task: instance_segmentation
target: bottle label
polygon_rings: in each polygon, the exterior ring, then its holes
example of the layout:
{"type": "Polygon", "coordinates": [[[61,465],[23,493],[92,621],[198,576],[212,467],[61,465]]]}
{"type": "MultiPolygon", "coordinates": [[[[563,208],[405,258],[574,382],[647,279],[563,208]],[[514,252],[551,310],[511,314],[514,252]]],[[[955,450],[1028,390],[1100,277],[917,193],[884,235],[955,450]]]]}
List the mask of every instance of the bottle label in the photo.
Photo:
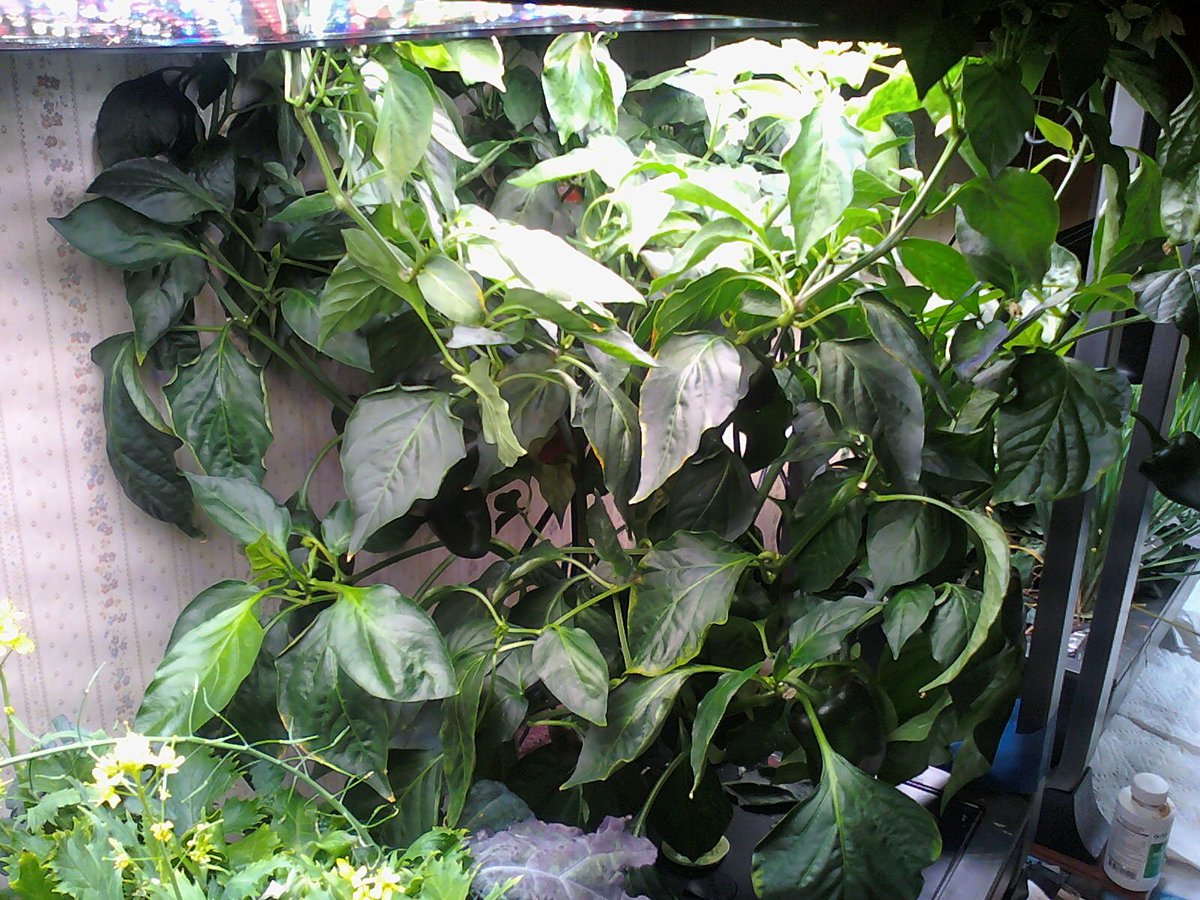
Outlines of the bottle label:
{"type": "Polygon", "coordinates": [[[1119,815],[1115,819],[1105,855],[1105,869],[1119,884],[1134,889],[1145,889],[1153,884],[1158,878],[1164,862],[1170,828],[1163,829],[1160,825],[1133,824],[1119,815]]]}
{"type": "Polygon", "coordinates": [[[1149,849],[1144,872],[1142,878],[1157,878],[1161,872],[1167,845],[1165,840],[1151,845],[1149,849]]]}

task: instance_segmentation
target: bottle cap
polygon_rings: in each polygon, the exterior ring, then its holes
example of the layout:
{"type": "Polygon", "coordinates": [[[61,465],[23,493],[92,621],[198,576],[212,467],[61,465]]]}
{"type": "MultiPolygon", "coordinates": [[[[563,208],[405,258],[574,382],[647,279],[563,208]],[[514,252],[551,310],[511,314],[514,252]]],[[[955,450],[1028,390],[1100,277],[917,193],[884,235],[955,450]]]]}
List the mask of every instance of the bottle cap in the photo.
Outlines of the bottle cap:
{"type": "Polygon", "coordinates": [[[1136,801],[1149,806],[1160,806],[1164,804],[1169,792],[1169,783],[1157,774],[1149,773],[1140,773],[1134,776],[1131,787],[1132,798],[1136,801]]]}

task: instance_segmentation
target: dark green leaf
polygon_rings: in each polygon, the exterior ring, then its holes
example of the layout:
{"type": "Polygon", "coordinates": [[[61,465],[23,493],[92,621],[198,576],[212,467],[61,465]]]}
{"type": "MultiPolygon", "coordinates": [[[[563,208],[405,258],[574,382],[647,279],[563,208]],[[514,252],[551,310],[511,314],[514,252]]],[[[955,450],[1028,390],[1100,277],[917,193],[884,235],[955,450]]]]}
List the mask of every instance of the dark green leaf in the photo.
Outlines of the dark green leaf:
{"type": "Polygon", "coordinates": [[[291,526],[291,516],[287,509],[278,505],[272,496],[255,482],[243,477],[216,477],[186,473],[196,498],[203,510],[223,529],[241,544],[252,544],[264,535],[282,552],[286,552],[291,526]]]}
{"type": "Polygon", "coordinates": [[[341,456],[346,491],[355,511],[355,525],[349,549],[353,553],[361,549],[367,539],[384,525],[405,515],[417,499],[432,499],[438,492],[445,473],[466,454],[461,421],[450,412],[451,397],[430,389],[410,389],[398,386],[367,395],[359,400],[347,422],[341,456]]]}
{"type": "Polygon", "coordinates": [[[604,726],[590,726],[584,736],[583,745],[576,768],[568,781],[561,786],[565,789],[594,781],[604,781],[619,767],[638,758],[651,744],[661,729],[679,690],[692,671],[683,669],[655,678],[631,678],[613,691],[609,698],[608,724],[604,726]]]}
{"type": "Polygon", "coordinates": [[[860,301],[872,333],[881,347],[900,362],[904,364],[942,399],[943,405],[948,406],[949,401],[940,382],[927,339],[918,329],[909,315],[889,302],[880,294],[872,292],[863,296],[860,301]]]}
{"type": "Polygon", "coordinates": [[[320,340],[321,320],[321,308],[317,297],[307,291],[290,288],[281,292],[280,308],[288,325],[303,341],[331,358],[348,365],[368,372],[372,370],[368,343],[363,336],[352,331],[334,330],[322,344],[320,340]]]}
{"type": "Polygon", "coordinates": [[[806,115],[799,123],[800,132],[795,142],[782,156],[781,162],[788,177],[788,197],[797,255],[801,258],[835,225],[850,203],[854,196],[853,174],[867,162],[863,134],[848,122],[840,94],[832,93],[825,101],[806,115]]]}
{"type": "Polygon", "coordinates": [[[305,221],[334,211],[335,207],[332,195],[323,191],[307,195],[292,202],[285,208],[271,217],[271,221],[281,223],[291,223],[305,221]]]}
{"type": "Polygon", "coordinates": [[[389,738],[394,717],[391,704],[367,693],[338,667],[333,650],[328,646],[320,632],[310,632],[299,644],[279,657],[275,665],[278,673],[278,709],[289,736],[318,761],[361,778],[384,799],[394,800],[388,778],[389,738]]]}
{"type": "Polygon", "coordinates": [[[911,237],[903,240],[899,247],[900,258],[904,266],[919,282],[946,300],[957,300],[968,294],[975,286],[977,279],[961,253],[943,242],[911,237]]]}
{"type": "Polygon", "coordinates": [[[501,782],[484,780],[475,783],[470,789],[459,826],[471,833],[500,831],[515,823],[534,818],[534,814],[526,803],[501,782]]]}
{"type": "Polygon", "coordinates": [[[517,66],[507,71],[506,82],[506,91],[502,99],[504,112],[517,133],[521,133],[531,124],[542,110],[542,85],[537,76],[527,66],[517,66]]]}
{"type": "Polygon", "coordinates": [[[184,256],[152,269],[124,273],[126,297],[131,309],[135,338],[135,346],[139,360],[144,358],[154,344],[174,325],[181,319],[189,303],[196,297],[207,283],[207,266],[199,256],[184,256]]]}
{"type": "Polygon", "coordinates": [[[639,486],[631,503],[644,501],[695,453],[705,431],[722,423],[731,415],[746,389],[741,359],[736,349],[726,339],[710,334],[673,335],[660,349],[656,357],[658,367],[650,370],[642,386],[639,407],[639,418],[643,440],[639,486]]]}
{"type": "Polygon", "coordinates": [[[1194,333],[1200,323],[1200,265],[1187,268],[1174,268],[1159,272],[1149,273],[1134,279],[1130,284],[1136,298],[1137,308],[1154,322],[1175,324],[1188,333],[1194,333]]]}
{"type": "Polygon", "coordinates": [[[705,694],[697,709],[691,736],[690,761],[694,776],[692,787],[693,794],[699,786],[704,773],[707,753],[712,740],[726,713],[729,703],[741,688],[755,678],[761,667],[760,662],[742,671],[722,674],[714,687],[705,694]]]}
{"type": "Polygon", "coordinates": [[[501,371],[498,379],[501,384],[500,393],[509,406],[512,428],[520,445],[527,448],[548,435],[568,409],[569,395],[550,354],[535,350],[526,352],[507,363],[501,371]]]}
{"type": "Polygon", "coordinates": [[[1171,111],[1170,100],[1170,87],[1167,82],[1167,71],[1142,49],[1127,43],[1117,43],[1110,47],[1104,70],[1105,74],[1117,80],[1142,108],[1148,112],[1161,127],[1168,123],[1171,111]]]}
{"type": "Polygon", "coordinates": [[[632,663],[628,672],[644,675],[660,675],[688,662],[699,653],[709,629],[726,621],[738,581],[753,556],[708,535],[680,533],[644,555],[632,592],[628,618],[628,640],[632,663]]]}
{"type": "Polygon", "coordinates": [[[257,593],[207,619],[180,637],[168,651],[156,670],[143,698],[133,726],[140,732],[151,735],[192,734],[229,703],[238,687],[251,671],[263,639],[263,630],[256,617],[257,593]]]}
{"type": "Polygon", "coordinates": [[[339,586],[338,599],[320,615],[328,642],[341,668],[369,694],[385,699],[407,702],[445,698],[455,694],[454,670],[444,638],[427,614],[414,603],[389,585],[372,585],[361,587],[339,586]]]}
{"type": "Polygon", "coordinates": [[[159,224],[109,199],[101,198],[80,204],[65,217],[49,220],[51,224],[66,241],[85,254],[114,267],[129,270],[149,269],[183,256],[198,256],[201,252],[190,243],[182,231],[159,224]]]}
{"type": "MultiPolygon", "coordinates": [[[[721,269],[688,283],[657,304],[653,316],[649,337],[652,347],[656,349],[666,340],[679,332],[709,326],[719,321],[721,316],[738,308],[743,293],[757,284],[741,274],[728,269],[721,269]]],[[[647,328],[643,325],[638,335],[645,342],[643,333],[647,328]]]]}
{"type": "Polygon", "coordinates": [[[756,508],[756,491],[748,471],[738,455],[721,445],[708,457],[689,461],[667,481],[663,488],[666,504],[649,522],[649,533],[652,540],[663,540],[678,532],[710,532],[726,540],[735,540],[751,526],[756,508]]]}
{"type": "Polygon", "coordinates": [[[997,451],[999,469],[993,497],[995,501],[1049,501],[1076,494],[1090,487],[1121,455],[1121,428],[1130,407],[1130,388],[1124,376],[1112,369],[1097,370],[1076,360],[1040,350],[1019,358],[1013,372],[1017,394],[1000,407],[997,423],[997,451]]]}
{"type": "Polygon", "coordinates": [[[823,769],[816,792],[786,815],[757,846],[753,859],[753,881],[756,893],[762,900],[789,900],[798,896],[877,900],[918,896],[923,883],[922,871],[941,854],[941,839],[936,821],[923,807],[890,785],[873,779],[822,745],[823,769]]]}
{"type": "Polygon", "coordinates": [[[924,441],[924,414],[921,392],[911,371],[873,341],[824,341],[818,348],[818,397],[836,411],[844,427],[871,436],[877,453],[892,476],[907,481],[915,481],[921,472],[921,454],[924,441]]]}
{"type": "Polygon", "coordinates": [[[801,590],[812,592],[824,591],[832,586],[851,564],[860,558],[860,545],[866,518],[865,504],[855,496],[860,475],[857,471],[825,471],[808,485],[797,504],[790,520],[796,524],[791,535],[794,547],[802,547],[795,560],[797,587],[801,590]]]}
{"type": "Polygon", "coordinates": [[[365,324],[376,315],[398,309],[400,305],[399,298],[390,291],[380,286],[375,279],[347,256],[335,268],[322,289],[318,308],[320,323],[316,345],[323,350],[336,334],[351,332],[365,324]]]}
{"type": "Polygon", "coordinates": [[[913,78],[919,96],[923,97],[958,62],[972,50],[975,40],[973,17],[969,13],[942,17],[938,8],[929,3],[908,8],[897,29],[897,38],[913,78]]]}
{"type": "Polygon", "coordinates": [[[204,212],[218,212],[222,210],[221,204],[192,178],[168,162],[153,158],[125,160],[101,172],[87,188],[88,192],[113,200],[154,221],[168,225],[177,225],[191,222],[204,212]]]}
{"type": "Polygon", "coordinates": [[[917,584],[900,589],[888,599],[883,612],[883,629],[894,658],[898,659],[903,646],[912,635],[922,628],[934,605],[935,595],[932,588],[924,584],[917,584]]]}
{"type": "Polygon", "coordinates": [[[372,147],[373,153],[384,169],[387,182],[394,202],[399,202],[403,195],[404,183],[423,157],[432,135],[434,108],[433,98],[423,79],[408,69],[397,65],[389,67],[388,82],[384,89],[378,124],[372,147]]]}
{"type": "Polygon", "coordinates": [[[453,828],[458,823],[474,776],[476,761],[476,731],[479,719],[484,680],[490,670],[491,653],[468,653],[458,656],[452,669],[457,670],[457,693],[443,703],[443,721],[440,733],[444,756],[443,765],[449,794],[445,816],[445,823],[453,828]]]}
{"type": "Polygon", "coordinates": [[[1088,4],[1078,4],[1071,7],[1065,19],[1058,24],[1056,39],[1057,72],[1063,98],[1068,104],[1079,105],[1087,92],[1103,75],[1112,39],[1110,27],[1103,11],[1088,4]]]}
{"type": "Polygon", "coordinates": [[[950,535],[940,510],[927,504],[912,502],[878,504],[871,510],[868,520],[867,556],[876,597],[881,598],[893,587],[914,581],[938,565],[948,551],[950,535]]]}
{"type": "Polygon", "coordinates": [[[963,521],[975,534],[983,559],[982,590],[979,613],[965,647],[956,659],[935,678],[920,688],[922,694],[953,681],[987,640],[989,633],[1003,606],[1010,579],[1010,559],[1008,538],[1003,528],[992,519],[982,513],[958,508],[942,507],[963,521]]]}
{"type": "Polygon", "coordinates": [[[1024,170],[1006,169],[993,181],[983,178],[976,178],[964,185],[957,196],[959,202],[956,234],[959,248],[977,277],[1005,290],[1009,296],[1018,297],[1022,288],[1031,284],[1040,285],[1050,265],[1050,250],[1059,229],[1059,210],[1050,184],[1041,176],[1024,170]]]}
{"type": "Polygon", "coordinates": [[[545,630],[533,646],[533,665],[544,684],[568,709],[596,725],[605,725],[608,697],[608,667],[594,639],[583,629],[556,625],[545,630]]]}
{"type": "Polygon", "coordinates": [[[196,146],[200,123],[196,108],[178,88],[167,83],[161,70],[121,83],[110,91],[102,104],[96,124],[96,141],[101,164],[106,168],[126,159],[156,156],[165,153],[177,160],[184,158],[196,146]]]}
{"type": "Polygon", "coordinates": [[[963,71],[963,101],[965,109],[965,121],[971,147],[993,179],[1005,168],[1023,146],[1025,132],[1034,126],[1035,100],[1022,83],[1019,68],[1002,68],[998,65],[984,61],[967,65],[963,71]]]}
{"type": "Polygon", "coordinates": [[[946,596],[939,605],[930,630],[931,652],[935,660],[944,665],[959,655],[966,646],[979,616],[982,596],[978,591],[956,584],[946,585],[946,596]]]}
{"type": "Polygon", "coordinates": [[[201,354],[195,362],[180,369],[173,381],[164,388],[176,431],[194,452],[204,471],[211,475],[245,477],[259,482],[265,471],[263,458],[272,441],[262,370],[249,360],[234,344],[228,331],[223,331],[201,354]]]}
{"type": "Polygon", "coordinates": [[[576,424],[582,428],[598,460],[603,468],[605,484],[620,504],[627,504],[636,486],[637,466],[640,455],[640,431],[636,407],[622,389],[609,375],[597,372],[593,384],[584,393],[577,408],[576,424]]]}
{"type": "Polygon", "coordinates": [[[108,461],[124,492],[134,504],[154,518],[173,524],[192,537],[200,535],[192,525],[193,499],[190,486],[175,464],[174,453],[182,444],[175,436],[158,429],[144,417],[142,410],[153,406],[141,383],[135,362],[132,335],[112,336],[92,349],[92,359],[104,372],[103,411],[108,461]]]}
{"type": "Polygon", "coordinates": [[[845,637],[880,611],[884,604],[871,600],[858,597],[846,597],[833,601],[816,600],[811,608],[794,621],[789,631],[789,642],[791,646],[789,665],[794,669],[802,670],[840,650],[845,637]]]}

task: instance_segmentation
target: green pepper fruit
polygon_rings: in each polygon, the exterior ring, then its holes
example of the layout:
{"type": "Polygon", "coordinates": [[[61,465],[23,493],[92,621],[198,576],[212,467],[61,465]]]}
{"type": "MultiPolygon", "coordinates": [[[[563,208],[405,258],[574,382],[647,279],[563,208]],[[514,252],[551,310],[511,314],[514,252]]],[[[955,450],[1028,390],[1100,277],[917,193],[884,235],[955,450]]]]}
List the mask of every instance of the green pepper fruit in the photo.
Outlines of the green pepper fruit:
{"type": "MultiPolygon", "coordinates": [[[[869,687],[853,669],[837,666],[818,668],[807,683],[821,698],[815,709],[823,734],[834,751],[868,774],[877,775],[888,749],[882,714],[869,687]]],[[[800,743],[807,757],[810,777],[815,783],[820,777],[822,764],[819,744],[805,707],[797,702],[791,709],[788,724],[793,734],[800,743]]]]}
{"type": "Polygon", "coordinates": [[[477,489],[466,489],[445,498],[440,498],[432,505],[428,522],[435,535],[451,553],[461,557],[473,559],[481,558],[489,552],[492,538],[492,519],[484,493],[477,489]]]}
{"type": "Polygon", "coordinates": [[[1200,439],[1193,432],[1182,432],[1156,448],[1139,466],[1139,470],[1167,498],[1190,508],[1200,510],[1200,439]]]}

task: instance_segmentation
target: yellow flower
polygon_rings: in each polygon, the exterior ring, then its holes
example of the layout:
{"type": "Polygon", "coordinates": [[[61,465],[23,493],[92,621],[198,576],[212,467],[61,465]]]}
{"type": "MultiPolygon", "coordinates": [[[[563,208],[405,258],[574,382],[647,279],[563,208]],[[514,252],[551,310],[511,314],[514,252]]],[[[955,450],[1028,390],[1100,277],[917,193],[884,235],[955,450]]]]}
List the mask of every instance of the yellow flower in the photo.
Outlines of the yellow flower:
{"type": "Polygon", "coordinates": [[[132,865],[132,860],[121,844],[114,838],[109,837],[109,843],[115,852],[112,861],[114,868],[120,871],[127,869],[132,865]]]}
{"type": "Polygon", "coordinates": [[[118,792],[118,788],[128,787],[125,778],[118,772],[114,773],[98,765],[92,771],[93,782],[92,787],[97,791],[96,804],[101,805],[107,804],[114,809],[120,802],[121,797],[118,792]]]}
{"type": "Polygon", "coordinates": [[[170,840],[174,829],[174,823],[169,820],[159,822],[151,823],[151,832],[155,840],[165,843],[170,840]]]}
{"type": "Polygon", "coordinates": [[[158,757],[152,750],[149,741],[145,736],[130,732],[123,737],[115,741],[108,755],[122,768],[128,771],[135,772],[139,771],[142,767],[156,764],[158,757]]]}
{"type": "Polygon", "coordinates": [[[196,864],[202,867],[207,867],[211,864],[214,847],[211,832],[215,823],[207,822],[202,822],[195,827],[193,834],[186,843],[186,853],[196,864]]]}
{"type": "Polygon", "coordinates": [[[0,648],[6,648],[19,654],[26,654],[34,650],[34,642],[20,629],[19,622],[26,616],[16,609],[11,600],[3,599],[0,603],[0,648]]]}
{"type": "Polygon", "coordinates": [[[168,775],[177,773],[181,765],[185,762],[185,758],[175,752],[173,748],[164,744],[160,749],[157,755],[153,757],[153,763],[163,775],[168,775]]]}

